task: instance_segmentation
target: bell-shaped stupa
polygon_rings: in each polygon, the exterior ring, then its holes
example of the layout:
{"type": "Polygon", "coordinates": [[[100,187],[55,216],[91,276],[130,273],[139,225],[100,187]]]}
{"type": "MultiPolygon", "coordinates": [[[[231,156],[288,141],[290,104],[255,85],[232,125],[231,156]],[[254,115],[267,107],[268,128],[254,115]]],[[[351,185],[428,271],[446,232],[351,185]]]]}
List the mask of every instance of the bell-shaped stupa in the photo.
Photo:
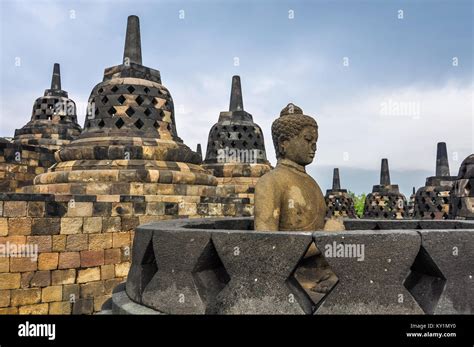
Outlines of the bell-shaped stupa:
{"type": "Polygon", "coordinates": [[[142,65],[139,20],[137,16],[129,16],[128,20],[123,61],[120,65],[105,69],[103,81],[94,87],[89,98],[89,106],[83,131],[79,137],[56,153],[57,164],[52,167],[49,172],[35,177],[35,186],[27,187],[26,192],[65,194],[107,195],[161,195],[167,197],[161,199],[179,203],[180,215],[193,216],[199,208],[201,197],[215,196],[217,179],[202,168],[200,155],[192,150],[177,136],[173,102],[170,92],[162,85],[160,71],[142,65]]]}
{"type": "Polygon", "coordinates": [[[253,197],[255,184],[260,176],[271,170],[271,166],[266,157],[263,133],[261,129],[253,120],[252,115],[244,110],[240,76],[233,76],[231,90],[229,111],[221,112],[217,123],[213,125],[209,133],[206,155],[203,166],[216,176],[220,187],[224,189],[223,195],[229,196],[247,194],[253,197]]]}
{"type": "Polygon", "coordinates": [[[446,144],[445,142],[440,142],[437,144],[436,175],[427,178],[425,186],[418,189],[415,198],[414,217],[421,219],[449,219],[450,199],[450,193],[453,187],[456,176],[450,176],[450,172],[446,144]]]}
{"type": "Polygon", "coordinates": [[[407,201],[404,195],[400,193],[398,185],[391,184],[389,168],[387,159],[382,159],[381,165],[380,184],[373,186],[372,193],[369,193],[366,198],[364,208],[364,217],[367,218],[390,219],[402,219],[408,217],[407,201]]]}
{"type": "Polygon", "coordinates": [[[341,189],[339,170],[338,168],[334,168],[333,174],[333,178],[332,189],[328,189],[326,192],[325,198],[327,209],[326,217],[336,217],[357,218],[357,215],[355,211],[354,202],[351,196],[346,189],[341,189]]]}
{"type": "Polygon", "coordinates": [[[14,142],[16,144],[35,146],[46,148],[52,150],[57,150],[78,137],[81,132],[81,128],[77,122],[76,106],[73,100],[68,97],[67,91],[62,90],[61,85],[60,65],[57,62],[54,66],[50,89],[45,89],[44,96],[37,98],[33,106],[31,119],[25,126],[15,131],[14,142]]]}

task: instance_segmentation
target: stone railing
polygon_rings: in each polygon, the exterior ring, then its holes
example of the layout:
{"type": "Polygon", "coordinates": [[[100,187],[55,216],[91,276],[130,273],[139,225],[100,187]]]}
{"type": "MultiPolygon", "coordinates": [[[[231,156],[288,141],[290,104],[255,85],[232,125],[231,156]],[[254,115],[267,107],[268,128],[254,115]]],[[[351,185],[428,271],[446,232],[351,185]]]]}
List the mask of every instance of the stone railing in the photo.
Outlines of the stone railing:
{"type": "Polygon", "coordinates": [[[470,314],[474,313],[474,223],[467,221],[400,221],[346,220],[345,225],[347,230],[339,232],[255,232],[252,218],[228,218],[163,221],[140,226],[135,233],[132,262],[125,289],[121,286],[116,289],[112,302],[113,313],[219,314],[470,314]],[[326,294],[314,293],[308,284],[315,278],[300,276],[306,252],[314,242],[339,280],[326,294]]]}

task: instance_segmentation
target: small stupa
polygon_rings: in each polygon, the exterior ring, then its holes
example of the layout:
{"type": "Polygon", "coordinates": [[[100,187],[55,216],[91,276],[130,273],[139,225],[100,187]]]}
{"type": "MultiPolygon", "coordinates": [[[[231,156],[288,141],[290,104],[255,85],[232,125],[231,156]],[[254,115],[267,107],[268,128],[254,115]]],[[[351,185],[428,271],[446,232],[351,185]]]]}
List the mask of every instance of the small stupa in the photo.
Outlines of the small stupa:
{"type": "Polygon", "coordinates": [[[233,76],[232,81],[229,110],[221,112],[217,123],[213,125],[209,133],[206,156],[202,166],[211,172],[217,178],[220,189],[225,196],[249,196],[253,198],[255,184],[260,177],[272,169],[266,157],[263,133],[260,127],[254,122],[251,114],[244,110],[240,76],[233,76]]]}
{"type": "Polygon", "coordinates": [[[327,208],[327,212],[326,217],[340,217],[357,218],[357,215],[355,211],[354,202],[351,196],[346,189],[341,189],[339,172],[339,168],[334,168],[333,175],[332,189],[327,189],[325,197],[327,208]]]}
{"type": "Polygon", "coordinates": [[[399,192],[399,185],[391,184],[388,159],[383,158],[381,164],[380,185],[373,185],[372,193],[369,193],[366,198],[364,208],[364,218],[393,219],[402,219],[408,217],[407,202],[405,196],[399,192]]]}
{"type": "Polygon", "coordinates": [[[450,194],[457,176],[450,176],[450,172],[446,144],[445,142],[439,142],[437,145],[437,155],[435,176],[427,177],[425,186],[418,189],[415,199],[414,216],[415,218],[426,219],[445,219],[449,218],[449,212],[451,199],[450,194]]]}

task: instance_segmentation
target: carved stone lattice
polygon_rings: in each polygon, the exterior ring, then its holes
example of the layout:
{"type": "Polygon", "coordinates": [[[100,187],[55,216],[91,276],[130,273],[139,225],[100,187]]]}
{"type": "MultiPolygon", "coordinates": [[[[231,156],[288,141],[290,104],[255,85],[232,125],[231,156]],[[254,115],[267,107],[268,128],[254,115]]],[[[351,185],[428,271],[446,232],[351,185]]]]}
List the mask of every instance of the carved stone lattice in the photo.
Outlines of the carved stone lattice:
{"type": "Polygon", "coordinates": [[[49,172],[36,177],[34,186],[24,189],[28,192],[105,195],[111,194],[132,195],[151,195],[162,194],[182,197],[180,207],[183,215],[196,214],[198,201],[194,201],[192,206],[185,203],[191,200],[185,196],[215,196],[216,179],[201,167],[201,156],[184,144],[177,134],[174,112],[173,100],[167,88],[162,85],[159,71],[142,65],[139,18],[131,15],[128,19],[123,64],[105,69],[103,81],[94,87],[91,94],[83,132],[80,136],[56,153],[57,163],[49,172]]]}
{"type": "Polygon", "coordinates": [[[217,123],[213,125],[209,133],[206,155],[203,166],[217,177],[220,187],[224,190],[223,194],[227,196],[235,194],[246,194],[253,197],[254,188],[258,179],[272,168],[266,157],[263,133],[261,129],[253,120],[252,115],[244,110],[243,103],[240,76],[233,76],[229,112],[221,112],[217,123]]]}
{"type": "Polygon", "coordinates": [[[367,218],[394,219],[400,219],[407,218],[408,216],[407,202],[405,196],[399,192],[398,185],[392,185],[390,182],[390,177],[388,163],[388,159],[382,159],[380,185],[374,185],[372,193],[368,194],[365,201],[364,210],[364,217],[367,218]]]}
{"type": "Polygon", "coordinates": [[[31,119],[25,126],[15,131],[14,143],[43,147],[53,150],[57,150],[66,144],[78,137],[81,132],[81,127],[77,124],[76,106],[73,100],[68,97],[68,93],[61,89],[60,67],[58,63],[54,65],[52,80],[50,89],[45,90],[44,96],[37,99],[34,104],[31,119]]]}
{"type": "Polygon", "coordinates": [[[440,141],[437,146],[436,176],[427,177],[425,186],[421,188],[416,192],[414,210],[414,217],[422,219],[445,219],[449,218],[449,213],[451,198],[450,199],[451,193],[456,176],[450,176],[448,159],[447,154],[446,143],[440,141]]]}
{"type": "Polygon", "coordinates": [[[342,217],[357,218],[354,205],[354,201],[346,189],[341,189],[340,184],[339,169],[335,167],[333,175],[333,182],[332,189],[327,189],[325,199],[327,207],[327,212],[326,217],[342,217]]]}

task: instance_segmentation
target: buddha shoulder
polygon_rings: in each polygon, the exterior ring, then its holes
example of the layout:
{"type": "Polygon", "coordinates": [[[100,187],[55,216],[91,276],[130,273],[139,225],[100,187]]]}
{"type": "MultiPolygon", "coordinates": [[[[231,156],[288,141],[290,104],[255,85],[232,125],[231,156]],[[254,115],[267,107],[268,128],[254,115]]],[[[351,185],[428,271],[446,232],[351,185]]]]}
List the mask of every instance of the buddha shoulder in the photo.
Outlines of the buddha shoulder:
{"type": "Polygon", "coordinates": [[[255,189],[262,188],[264,187],[274,189],[282,187],[285,185],[285,175],[282,171],[277,168],[274,169],[268,172],[258,179],[255,189]]]}

